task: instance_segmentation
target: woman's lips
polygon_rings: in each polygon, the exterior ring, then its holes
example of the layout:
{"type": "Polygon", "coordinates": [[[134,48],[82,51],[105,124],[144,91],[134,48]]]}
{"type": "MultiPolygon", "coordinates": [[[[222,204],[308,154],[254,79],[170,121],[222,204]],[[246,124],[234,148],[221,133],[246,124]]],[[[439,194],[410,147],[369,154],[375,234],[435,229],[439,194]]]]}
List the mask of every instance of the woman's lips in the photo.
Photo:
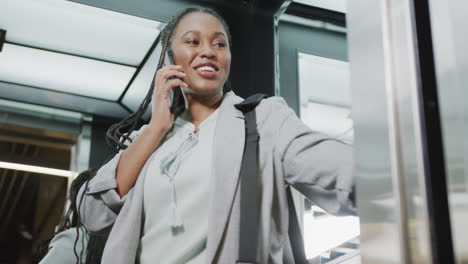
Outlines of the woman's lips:
{"type": "Polygon", "coordinates": [[[201,77],[206,78],[211,78],[215,77],[215,76],[217,72],[216,70],[209,70],[204,67],[200,67],[196,69],[196,71],[201,77]]]}

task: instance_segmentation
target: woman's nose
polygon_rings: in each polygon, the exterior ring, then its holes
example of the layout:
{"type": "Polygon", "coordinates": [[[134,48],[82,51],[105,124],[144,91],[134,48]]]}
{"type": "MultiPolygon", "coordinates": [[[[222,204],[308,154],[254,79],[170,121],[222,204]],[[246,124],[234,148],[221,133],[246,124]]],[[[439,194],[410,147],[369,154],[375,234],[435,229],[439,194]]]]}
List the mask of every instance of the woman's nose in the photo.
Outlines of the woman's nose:
{"type": "Polygon", "coordinates": [[[200,54],[201,57],[205,57],[211,59],[213,59],[214,58],[216,54],[211,44],[206,44],[199,46],[201,47],[200,54]]]}

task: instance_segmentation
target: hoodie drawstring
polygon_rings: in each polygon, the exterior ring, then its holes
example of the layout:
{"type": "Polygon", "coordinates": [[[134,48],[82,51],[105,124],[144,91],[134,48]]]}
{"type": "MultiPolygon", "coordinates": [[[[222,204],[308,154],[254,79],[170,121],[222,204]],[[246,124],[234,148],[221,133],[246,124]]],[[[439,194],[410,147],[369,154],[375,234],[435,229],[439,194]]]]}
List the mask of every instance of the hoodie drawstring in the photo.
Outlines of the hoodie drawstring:
{"type": "Polygon", "coordinates": [[[198,141],[198,137],[194,132],[190,132],[188,137],[184,141],[177,149],[176,151],[172,152],[165,157],[161,159],[160,166],[161,170],[161,174],[165,174],[171,184],[171,202],[170,206],[172,211],[170,225],[173,228],[177,228],[182,227],[183,223],[180,213],[177,206],[175,179],[175,176],[185,155],[192,147],[196,145],[198,141]]]}

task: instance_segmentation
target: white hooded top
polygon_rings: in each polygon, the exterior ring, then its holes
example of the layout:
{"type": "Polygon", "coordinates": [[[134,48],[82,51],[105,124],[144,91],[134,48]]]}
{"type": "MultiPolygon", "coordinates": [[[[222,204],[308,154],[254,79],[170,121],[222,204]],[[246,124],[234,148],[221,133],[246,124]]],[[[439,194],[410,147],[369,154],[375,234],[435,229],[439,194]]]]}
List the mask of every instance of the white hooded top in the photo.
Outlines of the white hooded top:
{"type": "Polygon", "coordinates": [[[194,133],[195,127],[192,123],[180,118],[176,119],[173,131],[169,133],[165,141],[150,158],[150,162],[144,184],[143,205],[143,227],[137,254],[137,264],[156,263],[188,263],[193,264],[206,263],[205,251],[206,247],[208,230],[209,198],[209,190],[211,175],[214,131],[218,109],[200,124],[198,132],[194,133]]]}

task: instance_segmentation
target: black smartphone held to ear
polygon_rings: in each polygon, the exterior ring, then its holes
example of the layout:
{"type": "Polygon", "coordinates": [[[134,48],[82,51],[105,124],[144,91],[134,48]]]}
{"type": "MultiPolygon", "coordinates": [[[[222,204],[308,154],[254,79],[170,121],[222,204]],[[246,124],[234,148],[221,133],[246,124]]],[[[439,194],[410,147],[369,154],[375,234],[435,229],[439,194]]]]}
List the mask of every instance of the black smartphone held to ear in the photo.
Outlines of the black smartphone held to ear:
{"type": "MultiPolygon", "coordinates": [[[[182,88],[180,87],[174,87],[174,88],[170,90],[168,98],[170,110],[174,115],[175,117],[176,118],[182,114],[188,107],[188,103],[182,88]]],[[[169,53],[170,52],[166,52],[165,57],[165,65],[173,65],[174,63],[172,58],[169,53]]],[[[170,79],[179,78],[177,77],[171,77],[170,79]]]]}

